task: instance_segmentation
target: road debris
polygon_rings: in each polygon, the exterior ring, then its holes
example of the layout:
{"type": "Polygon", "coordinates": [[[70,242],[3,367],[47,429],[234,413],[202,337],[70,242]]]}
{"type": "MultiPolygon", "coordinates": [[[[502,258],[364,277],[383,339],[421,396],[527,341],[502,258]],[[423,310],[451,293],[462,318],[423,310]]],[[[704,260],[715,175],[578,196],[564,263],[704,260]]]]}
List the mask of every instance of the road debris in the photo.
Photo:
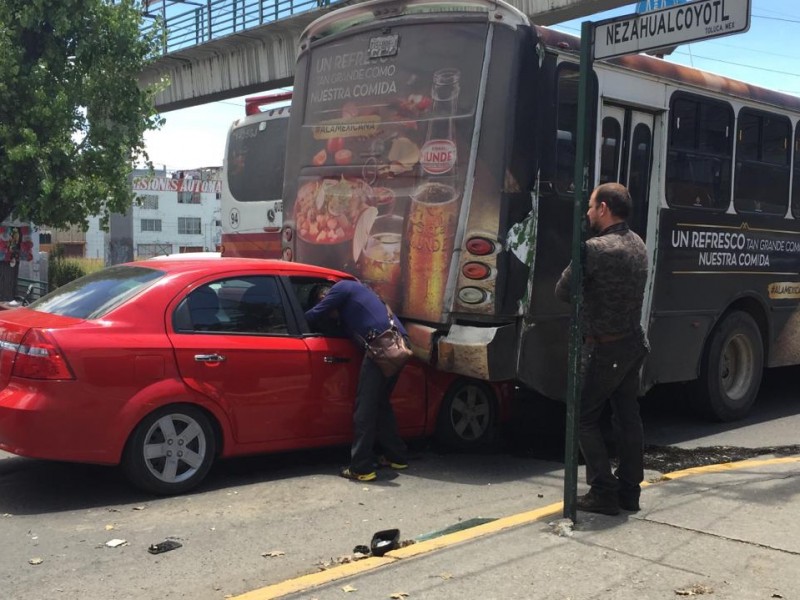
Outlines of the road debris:
{"type": "Polygon", "coordinates": [[[182,547],[182,543],[169,539],[165,540],[165,541],[155,544],[150,545],[148,548],[148,552],[152,554],[158,554],[166,552],[182,547]]]}
{"type": "Polygon", "coordinates": [[[766,455],[787,456],[800,454],[800,445],[768,446],[757,448],[749,448],[730,446],[712,446],[687,449],[671,446],[663,446],[649,445],[645,447],[644,458],[645,468],[665,473],[700,466],[739,461],[766,455]]]}
{"type": "Polygon", "coordinates": [[[356,592],[357,590],[357,588],[356,588],[351,585],[346,585],[341,588],[343,592],[349,593],[352,592],[356,592]]]}
{"type": "Polygon", "coordinates": [[[393,600],[401,600],[404,598],[409,597],[409,594],[405,592],[397,592],[392,594],[391,593],[390,598],[393,600]]]}
{"type": "Polygon", "coordinates": [[[374,534],[370,543],[370,549],[373,556],[382,556],[388,552],[399,547],[400,535],[399,529],[390,529],[379,531],[374,534]]]}
{"type": "Polygon", "coordinates": [[[286,552],[278,550],[274,550],[272,551],[264,552],[260,555],[263,557],[277,557],[284,556],[286,552]]]}
{"type": "Polygon", "coordinates": [[[126,540],[122,539],[115,538],[105,543],[105,546],[112,548],[116,548],[122,546],[128,545],[128,542],[126,540]]]}
{"type": "Polygon", "coordinates": [[[562,518],[548,523],[553,533],[561,537],[572,537],[574,529],[574,524],[572,520],[568,518],[562,518]]]}
{"type": "Polygon", "coordinates": [[[709,594],[713,594],[714,592],[713,588],[710,587],[703,584],[695,584],[687,588],[678,589],[674,590],[675,594],[681,596],[691,596],[709,594]]]}
{"type": "Polygon", "coordinates": [[[28,561],[30,565],[39,565],[43,563],[43,559],[39,557],[35,557],[30,559],[28,561]]]}

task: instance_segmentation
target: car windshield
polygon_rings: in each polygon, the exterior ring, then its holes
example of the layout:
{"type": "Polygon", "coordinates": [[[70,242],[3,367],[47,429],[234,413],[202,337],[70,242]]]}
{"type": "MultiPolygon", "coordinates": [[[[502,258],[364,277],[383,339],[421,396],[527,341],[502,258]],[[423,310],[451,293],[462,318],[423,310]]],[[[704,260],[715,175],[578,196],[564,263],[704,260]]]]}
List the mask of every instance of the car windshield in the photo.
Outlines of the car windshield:
{"type": "Polygon", "coordinates": [[[75,280],[56,289],[30,305],[31,310],[85,319],[100,318],[110,310],[141,291],[163,276],[164,272],[156,269],[133,266],[114,266],[96,272],[75,280]]]}

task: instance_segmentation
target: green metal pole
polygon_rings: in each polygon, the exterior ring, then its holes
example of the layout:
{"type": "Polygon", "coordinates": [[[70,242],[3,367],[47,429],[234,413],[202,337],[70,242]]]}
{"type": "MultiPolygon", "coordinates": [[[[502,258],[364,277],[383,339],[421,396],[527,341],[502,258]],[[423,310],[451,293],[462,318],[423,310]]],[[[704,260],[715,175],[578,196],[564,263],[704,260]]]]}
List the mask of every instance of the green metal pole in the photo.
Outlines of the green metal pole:
{"type": "Polygon", "coordinates": [[[578,420],[580,412],[581,381],[580,374],[580,359],[582,342],[581,321],[582,295],[582,273],[581,246],[584,240],[584,220],[589,171],[586,153],[586,140],[589,127],[590,111],[586,109],[590,91],[590,77],[592,72],[593,40],[593,22],[587,21],[582,23],[578,103],[576,151],[574,182],[573,224],[570,337],[569,344],[566,429],[564,495],[563,516],[576,522],[577,481],[578,459],[578,420]]]}

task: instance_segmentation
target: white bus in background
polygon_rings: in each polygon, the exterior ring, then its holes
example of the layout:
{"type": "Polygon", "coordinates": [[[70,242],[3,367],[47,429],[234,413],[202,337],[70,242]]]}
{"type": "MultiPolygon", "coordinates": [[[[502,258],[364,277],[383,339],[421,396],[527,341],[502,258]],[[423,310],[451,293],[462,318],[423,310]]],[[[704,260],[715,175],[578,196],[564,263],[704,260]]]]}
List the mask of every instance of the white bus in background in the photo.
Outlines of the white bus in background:
{"type": "Polygon", "coordinates": [[[223,169],[221,205],[222,233],[222,256],[264,258],[279,258],[281,254],[282,198],[286,142],[290,109],[291,91],[246,98],[246,116],[233,122],[228,134],[223,169]]]}

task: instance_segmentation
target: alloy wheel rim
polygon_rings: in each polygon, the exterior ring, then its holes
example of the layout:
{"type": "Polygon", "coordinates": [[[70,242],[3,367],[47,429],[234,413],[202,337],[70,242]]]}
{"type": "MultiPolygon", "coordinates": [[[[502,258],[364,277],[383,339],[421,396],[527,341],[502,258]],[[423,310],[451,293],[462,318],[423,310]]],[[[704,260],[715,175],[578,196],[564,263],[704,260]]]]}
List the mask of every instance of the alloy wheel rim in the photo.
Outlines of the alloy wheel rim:
{"type": "Polygon", "coordinates": [[[163,416],[153,423],[146,433],[143,448],[144,462],[149,472],[160,481],[167,483],[180,483],[195,475],[204,462],[207,450],[207,442],[205,433],[199,423],[190,417],[180,414],[169,414],[163,416]]]}
{"type": "Polygon", "coordinates": [[[459,437],[465,440],[473,441],[480,438],[486,431],[489,425],[490,409],[490,400],[484,392],[475,386],[468,386],[460,391],[454,398],[451,409],[451,421],[454,430],[459,437]]]}

